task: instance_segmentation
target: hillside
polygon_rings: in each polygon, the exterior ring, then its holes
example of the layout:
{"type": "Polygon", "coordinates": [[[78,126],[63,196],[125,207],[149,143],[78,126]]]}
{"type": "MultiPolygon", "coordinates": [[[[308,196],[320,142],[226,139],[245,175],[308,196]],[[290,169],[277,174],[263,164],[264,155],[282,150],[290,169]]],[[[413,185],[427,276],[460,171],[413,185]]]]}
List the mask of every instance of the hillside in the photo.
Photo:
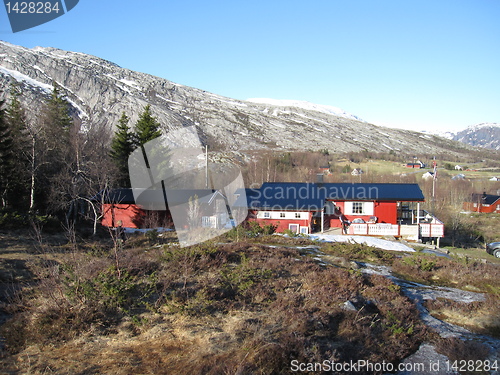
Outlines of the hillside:
{"type": "Polygon", "coordinates": [[[22,101],[30,111],[31,119],[35,120],[42,101],[46,98],[54,81],[59,84],[72,105],[74,117],[80,121],[83,129],[102,126],[111,128],[116,125],[122,112],[126,113],[134,124],[145,104],[150,104],[155,115],[166,130],[182,126],[196,125],[202,141],[215,149],[232,150],[266,149],[317,150],[327,149],[333,153],[368,150],[377,152],[436,153],[447,152],[457,154],[467,151],[467,146],[437,136],[411,131],[381,127],[361,121],[356,116],[347,114],[343,111],[325,110],[326,106],[310,105],[299,105],[295,102],[261,103],[231,99],[198,89],[177,84],[162,78],[122,68],[111,62],[87,54],[40,47],[30,49],[0,42],[0,83],[6,97],[12,82],[20,82],[23,93],[22,101]]]}

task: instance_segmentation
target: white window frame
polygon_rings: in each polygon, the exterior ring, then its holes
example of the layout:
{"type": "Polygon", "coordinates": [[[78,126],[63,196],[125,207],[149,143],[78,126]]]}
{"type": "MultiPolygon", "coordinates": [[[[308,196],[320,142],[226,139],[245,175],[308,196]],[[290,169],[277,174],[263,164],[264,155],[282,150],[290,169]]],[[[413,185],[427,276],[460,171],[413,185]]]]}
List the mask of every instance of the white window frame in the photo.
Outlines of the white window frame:
{"type": "Polygon", "coordinates": [[[257,218],[260,219],[283,220],[308,220],[307,212],[297,211],[257,211],[257,218]]]}
{"type": "Polygon", "coordinates": [[[352,202],[352,212],[353,214],[357,214],[361,215],[365,214],[364,209],[364,207],[363,202],[352,202]]]}
{"type": "Polygon", "coordinates": [[[349,202],[345,202],[344,207],[344,215],[359,216],[374,216],[374,209],[375,205],[374,202],[368,201],[353,201],[349,202]],[[357,212],[355,212],[355,208],[356,206],[361,208],[361,213],[357,212]]]}

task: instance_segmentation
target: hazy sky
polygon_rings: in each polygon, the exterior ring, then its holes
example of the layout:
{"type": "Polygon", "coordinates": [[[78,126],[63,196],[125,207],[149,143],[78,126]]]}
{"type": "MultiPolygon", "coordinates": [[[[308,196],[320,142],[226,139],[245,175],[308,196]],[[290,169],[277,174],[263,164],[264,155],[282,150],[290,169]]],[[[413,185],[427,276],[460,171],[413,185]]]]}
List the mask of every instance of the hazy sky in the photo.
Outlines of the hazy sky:
{"type": "Polygon", "coordinates": [[[95,55],[114,62],[123,67],[159,76],[175,82],[237,99],[258,98],[293,99],[339,107],[375,124],[419,130],[457,130],[483,122],[500,122],[500,0],[413,0],[275,1],[194,1],[164,0],[152,1],[110,0],[80,0],[79,4],[67,14],[41,26],[15,34],[11,32],[5,8],[0,9],[0,40],[31,48],[36,46],[53,47],[95,55]]]}

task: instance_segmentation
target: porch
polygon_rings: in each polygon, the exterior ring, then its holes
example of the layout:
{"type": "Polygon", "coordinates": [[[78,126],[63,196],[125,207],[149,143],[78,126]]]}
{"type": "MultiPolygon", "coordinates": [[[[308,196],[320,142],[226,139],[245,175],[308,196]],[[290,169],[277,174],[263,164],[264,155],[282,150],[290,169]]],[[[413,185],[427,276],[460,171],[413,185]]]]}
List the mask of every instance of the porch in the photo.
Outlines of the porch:
{"type": "MultiPolygon", "coordinates": [[[[398,224],[384,223],[360,222],[354,222],[349,225],[345,234],[353,235],[376,236],[391,236],[404,239],[408,241],[418,241],[423,238],[439,238],[444,237],[444,224],[432,214],[425,210],[408,210],[399,210],[398,220],[398,224]]],[[[342,230],[338,228],[339,234],[342,234],[342,230]]]]}

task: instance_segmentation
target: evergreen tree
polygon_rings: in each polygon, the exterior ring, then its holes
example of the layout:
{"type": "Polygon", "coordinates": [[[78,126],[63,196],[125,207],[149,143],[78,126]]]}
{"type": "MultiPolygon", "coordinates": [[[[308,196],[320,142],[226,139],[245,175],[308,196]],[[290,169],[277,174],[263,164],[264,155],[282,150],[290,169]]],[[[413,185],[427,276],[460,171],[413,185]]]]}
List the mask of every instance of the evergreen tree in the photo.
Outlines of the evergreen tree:
{"type": "Polygon", "coordinates": [[[161,136],[160,124],[157,120],[152,114],[150,105],[146,105],[143,112],[135,126],[135,142],[136,146],[141,146],[150,141],[160,136],[161,136]]]}
{"type": "Polygon", "coordinates": [[[16,82],[11,89],[11,98],[8,106],[6,109],[6,120],[11,130],[13,145],[13,152],[15,158],[13,167],[15,171],[12,177],[12,183],[10,189],[11,200],[15,200],[17,209],[28,204],[25,198],[27,194],[30,176],[31,164],[31,159],[32,155],[30,146],[31,142],[30,130],[28,126],[25,109],[23,108],[19,99],[21,94],[16,82]]]}
{"type": "Polygon", "coordinates": [[[44,110],[42,127],[44,141],[49,147],[49,151],[55,151],[59,153],[67,151],[67,147],[69,144],[69,138],[71,126],[73,125],[73,120],[69,112],[70,106],[67,100],[63,96],[60,91],[60,87],[54,82],[53,90],[44,110]]]}
{"type": "Polygon", "coordinates": [[[71,136],[76,135],[73,128],[73,120],[70,114],[70,106],[68,102],[62,94],[59,86],[54,82],[54,88],[42,112],[41,121],[40,137],[37,153],[39,160],[39,167],[37,171],[37,186],[39,187],[36,192],[37,200],[45,210],[54,212],[64,208],[69,198],[78,169],[77,162],[78,150],[74,153],[71,146],[71,136]]]}
{"type": "Polygon", "coordinates": [[[128,159],[134,148],[134,135],[130,130],[128,125],[129,119],[127,115],[123,112],[117,126],[111,145],[111,150],[110,155],[116,165],[118,174],[117,181],[118,186],[123,187],[130,187],[130,181],[128,167],[128,159]]]}
{"type": "Polygon", "coordinates": [[[0,101],[0,204],[2,208],[5,208],[7,204],[7,193],[12,182],[12,178],[14,167],[15,154],[13,148],[14,144],[12,131],[5,117],[5,110],[3,109],[4,101],[0,101]]]}

